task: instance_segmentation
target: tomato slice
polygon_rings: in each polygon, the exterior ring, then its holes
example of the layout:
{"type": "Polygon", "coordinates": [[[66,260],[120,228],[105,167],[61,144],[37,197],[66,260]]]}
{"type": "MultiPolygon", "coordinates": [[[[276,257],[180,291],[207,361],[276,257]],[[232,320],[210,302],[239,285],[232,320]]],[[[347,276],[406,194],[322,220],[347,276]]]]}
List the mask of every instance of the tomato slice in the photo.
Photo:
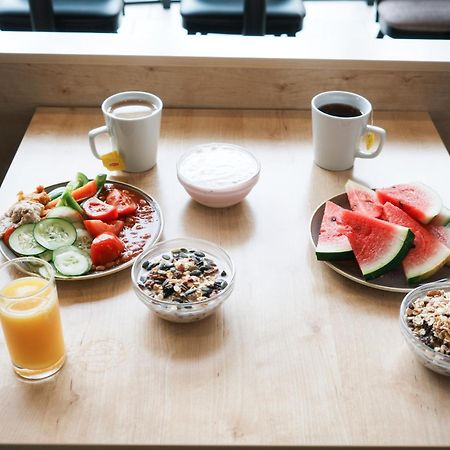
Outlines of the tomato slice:
{"type": "Polygon", "coordinates": [[[11,234],[12,234],[15,229],[15,227],[13,226],[11,226],[7,228],[3,235],[3,240],[8,246],[9,244],[9,238],[11,234]]]}
{"type": "Polygon", "coordinates": [[[118,215],[118,211],[116,207],[100,200],[96,197],[91,197],[83,204],[83,208],[87,216],[91,219],[97,219],[106,221],[113,220],[117,219],[118,215]]]}
{"type": "Polygon", "coordinates": [[[121,254],[125,247],[124,243],[114,234],[109,232],[106,232],[96,236],[91,245],[91,257],[93,265],[104,265],[108,263],[116,260],[121,254]]]}
{"type": "Polygon", "coordinates": [[[106,203],[113,205],[117,208],[119,216],[123,216],[135,213],[137,209],[137,205],[132,198],[122,191],[116,188],[111,190],[106,199],[106,203]]]}
{"type": "Polygon", "coordinates": [[[90,220],[86,220],[83,222],[86,229],[91,235],[91,236],[95,237],[105,232],[110,232],[116,235],[118,235],[123,228],[124,222],[120,220],[114,220],[107,222],[109,223],[99,220],[92,219],[90,220]]]}

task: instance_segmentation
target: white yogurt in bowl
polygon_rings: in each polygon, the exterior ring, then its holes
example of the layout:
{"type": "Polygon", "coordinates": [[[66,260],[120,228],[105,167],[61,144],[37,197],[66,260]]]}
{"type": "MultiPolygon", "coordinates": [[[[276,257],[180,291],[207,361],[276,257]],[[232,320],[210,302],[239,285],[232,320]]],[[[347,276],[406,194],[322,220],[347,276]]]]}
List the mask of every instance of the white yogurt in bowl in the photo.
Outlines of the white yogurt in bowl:
{"type": "Polygon", "coordinates": [[[197,146],[182,155],[177,164],[177,175],[180,182],[193,199],[206,206],[215,207],[227,207],[238,203],[244,199],[258,181],[260,170],[260,163],[250,152],[243,148],[232,144],[222,143],[210,143],[197,146]]]}

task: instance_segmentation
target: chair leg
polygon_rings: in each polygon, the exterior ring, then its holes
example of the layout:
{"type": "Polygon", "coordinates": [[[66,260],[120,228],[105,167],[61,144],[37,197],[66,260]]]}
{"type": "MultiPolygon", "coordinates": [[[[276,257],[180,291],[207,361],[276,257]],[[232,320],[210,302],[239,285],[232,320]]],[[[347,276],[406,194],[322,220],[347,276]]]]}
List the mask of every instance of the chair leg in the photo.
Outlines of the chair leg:
{"type": "Polygon", "coordinates": [[[164,10],[165,9],[170,9],[171,0],[162,0],[164,10]]]}

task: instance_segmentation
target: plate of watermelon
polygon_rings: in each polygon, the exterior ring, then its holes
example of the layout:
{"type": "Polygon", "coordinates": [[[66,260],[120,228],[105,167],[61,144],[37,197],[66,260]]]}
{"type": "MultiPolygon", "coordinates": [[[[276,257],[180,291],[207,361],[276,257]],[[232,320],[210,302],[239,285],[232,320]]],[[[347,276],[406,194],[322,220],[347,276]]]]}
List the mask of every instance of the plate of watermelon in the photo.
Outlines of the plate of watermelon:
{"type": "Polygon", "coordinates": [[[408,292],[420,284],[450,277],[450,210],[444,206],[440,197],[434,190],[420,182],[396,185],[387,188],[371,189],[352,180],[348,180],[345,187],[346,192],[338,195],[321,204],[313,214],[310,224],[311,239],[316,251],[316,257],[340,274],[358,283],[378,289],[395,292],[408,292]]]}

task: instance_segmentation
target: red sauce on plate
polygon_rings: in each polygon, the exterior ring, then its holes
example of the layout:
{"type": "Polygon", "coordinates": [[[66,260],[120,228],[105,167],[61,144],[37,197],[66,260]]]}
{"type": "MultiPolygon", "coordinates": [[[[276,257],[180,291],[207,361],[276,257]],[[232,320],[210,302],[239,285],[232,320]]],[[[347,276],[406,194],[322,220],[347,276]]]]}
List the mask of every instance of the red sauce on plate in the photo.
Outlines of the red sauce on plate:
{"type": "Polygon", "coordinates": [[[102,271],[111,268],[129,261],[141,253],[151,236],[154,228],[154,211],[148,200],[138,193],[132,190],[125,189],[111,183],[106,183],[102,191],[99,196],[100,200],[105,201],[107,196],[113,189],[117,189],[125,194],[136,203],[137,209],[135,213],[125,216],[119,218],[124,221],[124,227],[118,236],[124,244],[125,248],[121,255],[118,259],[103,266],[97,266],[92,268],[96,271],[102,271]]]}

